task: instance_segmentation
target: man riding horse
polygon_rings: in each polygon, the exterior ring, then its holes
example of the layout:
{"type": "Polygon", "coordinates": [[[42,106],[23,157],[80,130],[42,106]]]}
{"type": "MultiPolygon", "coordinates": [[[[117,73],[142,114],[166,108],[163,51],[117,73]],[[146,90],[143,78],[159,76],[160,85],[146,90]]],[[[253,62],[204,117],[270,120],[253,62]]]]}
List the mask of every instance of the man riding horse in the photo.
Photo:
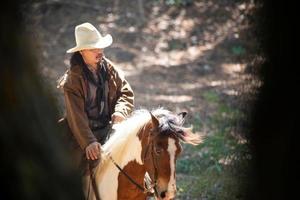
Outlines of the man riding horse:
{"type": "Polygon", "coordinates": [[[104,49],[112,44],[112,39],[111,35],[102,36],[96,28],[91,23],[84,23],[76,26],[75,31],[76,46],[68,50],[67,53],[73,53],[70,62],[71,66],[61,78],[58,82],[58,87],[63,88],[66,111],[66,117],[62,120],[68,125],[71,135],[74,140],[73,150],[74,154],[80,161],[78,162],[83,170],[84,186],[90,183],[90,174],[94,166],[96,166],[100,160],[100,153],[101,147],[109,137],[110,130],[113,125],[121,122],[132,112],[134,105],[134,94],[129,84],[121,71],[114,66],[104,55],[104,49]]]}

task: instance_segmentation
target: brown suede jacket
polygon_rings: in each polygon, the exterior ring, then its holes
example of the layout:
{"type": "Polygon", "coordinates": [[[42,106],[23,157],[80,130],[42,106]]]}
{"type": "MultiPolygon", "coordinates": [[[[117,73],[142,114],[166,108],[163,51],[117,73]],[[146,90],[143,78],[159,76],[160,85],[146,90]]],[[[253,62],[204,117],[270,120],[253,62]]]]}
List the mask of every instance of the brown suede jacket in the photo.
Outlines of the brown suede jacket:
{"type": "MultiPolygon", "coordinates": [[[[88,118],[84,108],[87,97],[87,82],[84,77],[83,74],[82,66],[78,65],[74,65],[66,72],[63,78],[60,83],[63,89],[65,102],[67,123],[70,129],[77,142],[83,151],[90,143],[97,141],[90,128],[88,118]]],[[[109,111],[110,115],[117,114],[127,117],[132,111],[134,106],[134,96],[133,91],[120,70],[116,69],[114,65],[106,58],[102,58],[107,62],[108,70],[108,81],[109,88],[108,99],[109,111]]]]}

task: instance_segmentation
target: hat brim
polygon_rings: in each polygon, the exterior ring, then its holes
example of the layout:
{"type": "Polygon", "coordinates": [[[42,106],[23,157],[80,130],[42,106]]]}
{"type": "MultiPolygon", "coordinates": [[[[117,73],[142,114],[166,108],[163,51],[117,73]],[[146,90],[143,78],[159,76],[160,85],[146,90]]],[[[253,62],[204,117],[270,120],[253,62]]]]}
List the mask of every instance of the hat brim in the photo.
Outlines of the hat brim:
{"type": "Polygon", "coordinates": [[[102,38],[96,43],[92,44],[80,45],[70,49],[65,52],[70,53],[71,53],[86,49],[93,49],[97,48],[102,49],[107,47],[111,45],[113,41],[112,36],[109,34],[108,34],[102,38]]]}

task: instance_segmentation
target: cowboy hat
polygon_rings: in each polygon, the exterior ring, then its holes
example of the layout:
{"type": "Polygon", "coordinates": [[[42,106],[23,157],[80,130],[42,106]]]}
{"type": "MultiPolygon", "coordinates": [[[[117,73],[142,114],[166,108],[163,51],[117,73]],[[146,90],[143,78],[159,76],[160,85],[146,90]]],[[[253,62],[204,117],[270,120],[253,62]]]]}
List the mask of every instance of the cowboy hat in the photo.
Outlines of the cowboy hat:
{"type": "Polygon", "coordinates": [[[91,49],[98,48],[102,49],[107,47],[111,45],[113,40],[111,35],[109,34],[102,36],[99,32],[92,24],[88,23],[84,23],[75,27],[75,32],[76,46],[68,50],[67,49],[67,53],[71,53],[85,49],[91,49]]]}

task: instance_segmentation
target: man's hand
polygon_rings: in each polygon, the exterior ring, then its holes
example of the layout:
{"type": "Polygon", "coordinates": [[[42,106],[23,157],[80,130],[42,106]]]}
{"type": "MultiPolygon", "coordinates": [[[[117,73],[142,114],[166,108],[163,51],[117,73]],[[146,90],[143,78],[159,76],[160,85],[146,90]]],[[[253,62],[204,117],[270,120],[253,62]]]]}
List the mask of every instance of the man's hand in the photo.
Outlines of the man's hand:
{"type": "Polygon", "coordinates": [[[86,147],[85,152],[86,150],[86,158],[89,160],[96,160],[100,158],[101,154],[100,155],[101,149],[101,144],[97,142],[94,142],[90,144],[86,147]]]}
{"type": "Polygon", "coordinates": [[[112,123],[115,124],[121,123],[125,118],[120,114],[118,114],[114,113],[112,116],[112,123]]]}

